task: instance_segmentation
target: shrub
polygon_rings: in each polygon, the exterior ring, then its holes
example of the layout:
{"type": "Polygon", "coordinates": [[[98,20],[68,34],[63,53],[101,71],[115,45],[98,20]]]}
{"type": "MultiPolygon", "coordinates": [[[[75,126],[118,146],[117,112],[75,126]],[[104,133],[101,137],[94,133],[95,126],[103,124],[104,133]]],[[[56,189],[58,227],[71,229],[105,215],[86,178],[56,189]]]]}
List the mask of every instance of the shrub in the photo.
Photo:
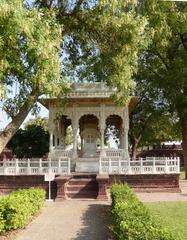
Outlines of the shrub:
{"type": "Polygon", "coordinates": [[[117,240],[174,240],[174,238],[169,230],[161,226],[161,225],[156,219],[152,217],[149,211],[138,199],[132,191],[127,185],[122,185],[114,184],[111,189],[112,205],[112,212],[113,232],[117,240]]]}
{"type": "Polygon", "coordinates": [[[9,195],[1,198],[0,201],[0,232],[2,232],[13,229],[21,228],[25,226],[29,221],[33,215],[34,215],[40,210],[44,203],[45,197],[45,191],[41,189],[31,188],[29,189],[24,189],[13,192],[9,195]]]}

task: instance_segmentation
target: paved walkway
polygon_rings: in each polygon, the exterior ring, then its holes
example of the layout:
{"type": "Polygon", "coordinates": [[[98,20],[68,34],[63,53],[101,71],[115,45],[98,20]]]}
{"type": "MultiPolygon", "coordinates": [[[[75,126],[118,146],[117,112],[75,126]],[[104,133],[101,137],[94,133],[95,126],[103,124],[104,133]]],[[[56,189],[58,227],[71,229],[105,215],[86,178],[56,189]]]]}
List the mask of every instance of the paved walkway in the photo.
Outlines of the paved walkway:
{"type": "MultiPolygon", "coordinates": [[[[22,231],[17,236],[16,240],[107,240],[111,239],[109,235],[110,233],[109,227],[110,223],[110,204],[107,202],[76,200],[70,200],[62,202],[47,202],[46,206],[41,214],[22,231]]],[[[180,193],[137,193],[137,195],[141,201],[146,202],[169,201],[187,201],[187,181],[181,181],[180,184],[182,192],[180,193]]]]}
{"type": "Polygon", "coordinates": [[[42,214],[37,217],[29,226],[18,234],[16,240],[109,240],[109,223],[110,219],[109,212],[110,214],[109,207],[110,209],[109,203],[106,202],[73,200],[61,202],[47,202],[42,214]]]}

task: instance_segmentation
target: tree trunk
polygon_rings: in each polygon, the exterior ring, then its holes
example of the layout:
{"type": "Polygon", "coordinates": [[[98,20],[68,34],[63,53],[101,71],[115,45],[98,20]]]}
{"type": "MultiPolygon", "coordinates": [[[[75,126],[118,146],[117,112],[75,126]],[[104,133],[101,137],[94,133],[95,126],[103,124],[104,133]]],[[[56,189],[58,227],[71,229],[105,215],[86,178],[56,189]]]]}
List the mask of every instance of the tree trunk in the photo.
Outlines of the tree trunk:
{"type": "Polygon", "coordinates": [[[187,119],[185,117],[181,117],[180,119],[182,134],[182,143],[183,155],[184,163],[185,175],[185,179],[187,179],[187,119]]]}
{"type": "Polygon", "coordinates": [[[23,106],[20,108],[19,112],[6,127],[2,133],[0,133],[0,154],[6,146],[7,144],[19,128],[27,116],[30,111],[32,107],[32,104],[28,104],[28,102],[25,102],[23,106]]]}

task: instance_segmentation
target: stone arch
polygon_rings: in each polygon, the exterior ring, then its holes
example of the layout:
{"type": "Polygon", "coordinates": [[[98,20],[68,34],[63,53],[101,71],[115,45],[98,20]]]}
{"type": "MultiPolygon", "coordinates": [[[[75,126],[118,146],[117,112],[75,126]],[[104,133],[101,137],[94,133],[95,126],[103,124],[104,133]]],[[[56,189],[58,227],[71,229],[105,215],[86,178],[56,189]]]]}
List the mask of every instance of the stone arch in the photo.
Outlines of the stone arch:
{"type": "MultiPolygon", "coordinates": [[[[54,139],[53,142],[55,142],[55,145],[58,149],[58,147],[63,148],[65,149],[66,145],[67,130],[71,125],[72,127],[72,120],[70,116],[68,114],[64,113],[63,113],[56,118],[55,123],[54,139]]],[[[68,145],[70,144],[69,142],[68,145]]]]}
{"type": "Polygon", "coordinates": [[[96,155],[97,151],[97,141],[100,136],[99,127],[99,121],[98,117],[93,114],[83,114],[79,119],[79,128],[80,132],[79,132],[81,139],[81,149],[80,149],[82,157],[92,157],[96,155]]]}
{"type": "Polygon", "coordinates": [[[98,113],[93,113],[95,112],[91,113],[87,112],[89,113],[85,112],[82,112],[84,113],[79,113],[78,116],[78,122],[80,122],[80,119],[86,116],[92,116],[96,118],[97,118],[98,122],[99,125],[100,118],[98,113]]]}
{"type": "Polygon", "coordinates": [[[106,123],[106,119],[111,116],[114,116],[119,117],[123,120],[121,121],[124,121],[124,112],[122,108],[118,109],[120,108],[115,108],[113,109],[111,111],[111,108],[108,112],[108,109],[105,113],[105,121],[106,123]]]}
{"type": "Polygon", "coordinates": [[[121,147],[122,143],[122,137],[121,135],[123,131],[123,120],[122,116],[119,115],[114,113],[115,114],[109,114],[105,119],[105,141],[108,142],[113,145],[113,147],[117,148],[121,147]]]}

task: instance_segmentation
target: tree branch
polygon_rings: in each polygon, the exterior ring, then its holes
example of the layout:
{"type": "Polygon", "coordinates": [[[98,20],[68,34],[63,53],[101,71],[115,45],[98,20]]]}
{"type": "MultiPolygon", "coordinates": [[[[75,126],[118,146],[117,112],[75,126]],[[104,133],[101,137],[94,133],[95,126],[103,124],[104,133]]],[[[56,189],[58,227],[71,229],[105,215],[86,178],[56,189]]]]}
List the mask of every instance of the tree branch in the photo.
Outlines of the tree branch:
{"type": "Polygon", "coordinates": [[[47,1],[49,0],[41,0],[40,5],[39,3],[40,7],[48,8],[49,10],[52,6],[53,0],[47,1]]]}
{"type": "Polygon", "coordinates": [[[184,48],[187,53],[187,33],[183,33],[185,34],[180,34],[180,38],[184,48]]]}
{"type": "Polygon", "coordinates": [[[74,8],[72,14],[74,14],[78,12],[81,8],[81,4],[85,1],[83,0],[78,0],[75,7],[74,8]]]}
{"type": "Polygon", "coordinates": [[[155,53],[160,59],[168,71],[170,69],[165,60],[162,56],[158,51],[159,50],[154,49],[153,50],[155,53]]]}

